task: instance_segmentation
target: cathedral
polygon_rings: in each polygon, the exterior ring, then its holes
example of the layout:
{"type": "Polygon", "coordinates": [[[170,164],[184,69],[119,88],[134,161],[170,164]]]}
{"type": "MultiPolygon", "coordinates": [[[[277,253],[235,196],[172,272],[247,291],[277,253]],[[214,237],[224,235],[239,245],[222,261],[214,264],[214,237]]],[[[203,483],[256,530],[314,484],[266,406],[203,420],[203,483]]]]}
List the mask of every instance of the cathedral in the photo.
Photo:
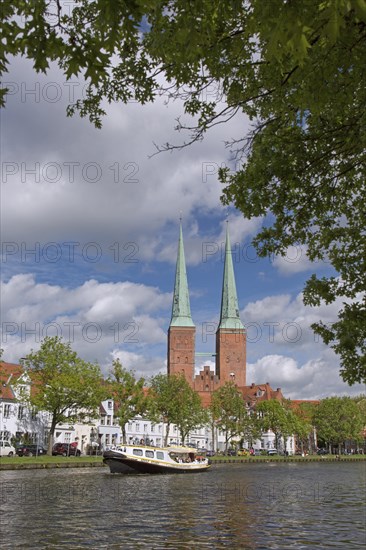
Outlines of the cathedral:
{"type": "Polygon", "coordinates": [[[180,229],[174,291],[171,322],[168,331],[168,346],[167,361],[168,375],[183,374],[193,389],[198,392],[204,405],[209,405],[212,392],[229,381],[233,382],[237,385],[249,407],[254,406],[256,402],[266,399],[283,399],[282,393],[280,388],[273,390],[268,383],[258,385],[254,384],[247,386],[246,373],[246,331],[240,319],[229,232],[227,223],[220,320],[216,333],[216,348],[215,353],[216,361],[215,372],[211,371],[209,366],[205,366],[198,375],[195,375],[195,341],[196,329],[191,315],[182,230],[181,224],[180,229]]]}

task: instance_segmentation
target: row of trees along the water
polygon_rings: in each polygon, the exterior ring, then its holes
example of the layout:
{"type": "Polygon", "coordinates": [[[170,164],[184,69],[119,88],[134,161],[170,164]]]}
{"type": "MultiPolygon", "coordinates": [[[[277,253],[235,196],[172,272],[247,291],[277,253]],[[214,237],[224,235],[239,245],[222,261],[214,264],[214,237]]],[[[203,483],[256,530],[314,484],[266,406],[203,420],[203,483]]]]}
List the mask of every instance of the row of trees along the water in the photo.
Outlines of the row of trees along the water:
{"type": "Polygon", "coordinates": [[[168,441],[170,425],[176,425],[183,444],[192,430],[205,426],[211,426],[213,432],[217,429],[224,433],[226,450],[235,442],[245,441],[250,445],[269,429],[274,433],[276,448],[281,437],[284,444],[290,436],[295,435],[298,445],[302,448],[306,447],[315,427],[318,441],[325,445],[341,448],[345,441],[352,440],[359,444],[364,440],[363,431],[366,424],[366,396],[350,397],[331,397],[315,402],[292,403],[290,399],[261,401],[253,408],[245,402],[239,389],[233,382],[229,382],[213,392],[210,407],[204,408],[198,395],[181,375],[168,376],[164,374],[158,374],[149,379],[137,378],[133,372],[124,368],[118,359],[114,360],[107,378],[103,377],[99,365],[82,360],[71,348],[70,344],[63,342],[59,337],[46,337],[37,351],[31,351],[22,361],[33,390],[29,392],[23,378],[17,380],[19,399],[35,410],[47,411],[51,416],[48,453],[51,453],[56,425],[66,422],[89,422],[98,417],[100,402],[111,397],[115,404],[114,418],[121,428],[123,442],[126,442],[126,424],[139,415],[157,423],[163,421],[166,425],[164,445],[168,441]]]}

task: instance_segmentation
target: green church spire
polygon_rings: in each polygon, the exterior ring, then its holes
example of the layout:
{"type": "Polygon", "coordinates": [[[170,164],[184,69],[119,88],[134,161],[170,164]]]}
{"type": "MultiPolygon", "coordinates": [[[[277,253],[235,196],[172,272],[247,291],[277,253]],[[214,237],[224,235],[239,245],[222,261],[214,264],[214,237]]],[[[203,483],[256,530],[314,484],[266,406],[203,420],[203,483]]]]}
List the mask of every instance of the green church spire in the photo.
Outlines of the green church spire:
{"type": "Polygon", "coordinates": [[[195,326],[192,320],[190,308],[190,304],[188,287],[184,252],[182,228],[180,223],[180,231],[177,260],[174,292],[172,312],[172,316],[170,326],[191,327],[195,326]]]}
{"type": "Polygon", "coordinates": [[[229,234],[228,227],[227,225],[226,235],[225,260],[222,292],[221,312],[219,328],[228,329],[245,329],[240,319],[239,314],[237,295],[234,272],[233,268],[232,255],[229,234]]]}

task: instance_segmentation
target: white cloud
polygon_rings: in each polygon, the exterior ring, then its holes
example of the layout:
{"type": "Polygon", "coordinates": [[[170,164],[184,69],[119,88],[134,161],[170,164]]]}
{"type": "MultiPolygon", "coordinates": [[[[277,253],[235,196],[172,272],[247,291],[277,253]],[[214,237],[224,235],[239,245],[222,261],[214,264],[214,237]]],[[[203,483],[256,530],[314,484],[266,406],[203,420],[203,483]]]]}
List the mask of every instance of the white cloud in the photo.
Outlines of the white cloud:
{"type": "Polygon", "coordinates": [[[273,266],[278,270],[281,275],[290,276],[305,271],[317,269],[317,270],[329,267],[329,262],[328,264],[324,261],[311,262],[307,255],[307,246],[304,245],[300,246],[289,246],[286,250],[284,255],[282,256],[277,255],[273,257],[273,266]]]}
{"type": "Polygon", "coordinates": [[[276,352],[288,353],[289,348],[294,353],[300,350],[307,350],[312,353],[319,353],[325,348],[320,337],[315,334],[310,325],[321,320],[325,323],[332,323],[337,319],[338,311],[343,307],[343,300],[338,299],[333,303],[328,305],[324,304],[314,307],[304,305],[301,291],[293,298],[288,294],[272,295],[248,304],[241,312],[242,321],[248,328],[248,342],[256,345],[260,340],[262,347],[262,351],[270,352],[277,348],[276,352]]]}
{"type": "MultiPolygon", "coordinates": [[[[202,143],[171,154],[165,153],[149,158],[154,151],[153,142],[162,143],[182,138],[173,131],[175,118],[183,111],[180,101],[165,105],[162,97],[153,104],[143,106],[135,104],[107,106],[108,115],[103,121],[103,130],[95,130],[88,121],[65,117],[68,87],[63,86],[62,77],[57,69],[52,69],[48,76],[34,75],[28,61],[17,59],[9,76],[10,81],[26,83],[27,90],[39,84],[41,92],[39,103],[29,93],[22,102],[21,94],[9,97],[4,122],[11,116],[12,124],[3,153],[3,164],[6,168],[6,177],[2,189],[2,199],[6,206],[3,212],[3,239],[20,247],[35,248],[37,242],[44,248],[45,243],[74,241],[79,243],[78,252],[88,243],[95,242],[104,252],[117,241],[123,246],[131,242],[136,244],[139,260],[158,258],[163,260],[175,258],[172,249],[176,242],[176,232],[172,233],[170,242],[164,242],[161,230],[173,221],[177,226],[180,210],[186,225],[193,227],[192,215],[199,210],[208,213],[224,212],[220,202],[221,188],[216,175],[224,157],[228,157],[218,129],[213,129],[202,143]],[[51,82],[56,83],[64,92],[59,102],[49,104],[42,96],[42,92],[51,82]],[[52,130],[52,140],[48,139],[52,130]]],[[[187,263],[197,263],[202,257],[201,239],[192,235],[192,243],[187,242],[187,263]]],[[[255,221],[245,222],[239,215],[232,223],[233,236],[243,234],[243,227],[256,225],[255,221]]],[[[243,118],[239,117],[225,127],[232,136],[243,132],[243,118]]]]}
{"type": "Polygon", "coordinates": [[[98,360],[102,365],[111,349],[138,348],[148,345],[165,344],[166,334],[162,327],[164,324],[159,314],[164,311],[162,319],[166,318],[171,305],[171,295],[162,293],[156,288],[128,281],[116,283],[100,283],[92,279],[73,289],[54,285],[37,283],[32,274],[14,276],[8,282],[2,283],[1,292],[3,299],[2,324],[3,332],[2,339],[6,360],[16,362],[32,349],[37,349],[45,336],[61,335],[83,357],[89,360],[98,360]]]}
{"type": "MultiPolygon", "coordinates": [[[[134,372],[136,378],[142,377],[147,380],[159,372],[166,373],[166,360],[159,358],[148,358],[142,355],[130,352],[118,350],[113,350],[111,353],[111,365],[113,360],[119,359],[123,367],[134,372]]],[[[110,367],[107,372],[109,375],[111,368],[110,367]]]]}
{"type": "Polygon", "coordinates": [[[259,359],[254,363],[247,365],[247,378],[248,384],[268,382],[275,389],[279,387],[286,398],[297,399],[319,399],[334,395],[357,395],[364,391],[364,386],[360,384],[350,387],[343,382],[338,372],[338,367],[336,358],[332,352],[329,350],[320,357],[308,360],[303,365],[291,357],[279,355],[267,355],[259,359]]]}

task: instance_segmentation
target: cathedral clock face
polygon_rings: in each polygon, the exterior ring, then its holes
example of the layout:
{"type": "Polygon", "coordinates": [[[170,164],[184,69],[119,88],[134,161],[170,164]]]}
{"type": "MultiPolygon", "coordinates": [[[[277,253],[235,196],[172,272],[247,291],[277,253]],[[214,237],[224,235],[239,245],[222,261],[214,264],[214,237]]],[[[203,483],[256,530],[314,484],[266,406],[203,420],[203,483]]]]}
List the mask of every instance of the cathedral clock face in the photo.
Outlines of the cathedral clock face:
{"type": "Polygon", "coordinates": [[[225,355],[225,363],[228,364],[240,364],[242,361],[242,354],[233,352],[233,353],[225,355]]]}

